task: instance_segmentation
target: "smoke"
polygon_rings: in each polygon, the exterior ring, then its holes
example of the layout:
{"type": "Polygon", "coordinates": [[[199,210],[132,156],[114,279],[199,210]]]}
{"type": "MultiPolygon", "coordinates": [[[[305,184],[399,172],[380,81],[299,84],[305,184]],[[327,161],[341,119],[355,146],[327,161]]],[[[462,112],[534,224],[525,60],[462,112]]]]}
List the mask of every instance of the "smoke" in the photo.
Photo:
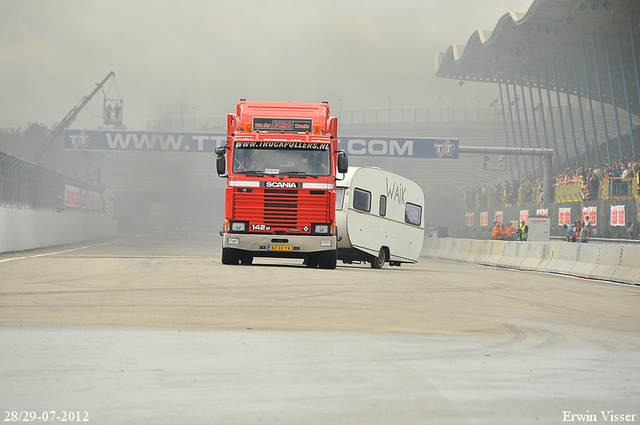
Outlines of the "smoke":
{"type": "MultiPolygon", "coordinates": [[[[0,127],[23,127],[29,122],[41,122],[50,126],[59,121],[112,69],[116,74],[115,85],[105,87],[105,95],[124,98],[124,124],[133,129],[145,129],[146,120],[191,118],[196,112],[199,117],[220,117],[232,110],[238,99],[285,101],[328,101],[335,106],[339,98],[342,110],[439,107],[441,94],[446,106],[475,106],[476,95],[487,88],[481,84],[458,86],[456,82],[436,79],[433,75],[435,54],[448,48],[451,43],[465,44],[472,32],[478,28],[493,29],[499,18],[509,10],[526,11],[530,2],[461,0],[416,2],[408,0],[351,2],[347,1],[282,0],[264,1],[243,0],[235,2],[197,0],[178,3],[170,1],[115,0],[107,2],[61,0],[54,3],[3,1],[0,22],[0,88],[4,100],[0,106],[0,127]]],[[[78,118],[75,128],[95,128],[100,125],[103,94],[98,94],[78,118]]]]}

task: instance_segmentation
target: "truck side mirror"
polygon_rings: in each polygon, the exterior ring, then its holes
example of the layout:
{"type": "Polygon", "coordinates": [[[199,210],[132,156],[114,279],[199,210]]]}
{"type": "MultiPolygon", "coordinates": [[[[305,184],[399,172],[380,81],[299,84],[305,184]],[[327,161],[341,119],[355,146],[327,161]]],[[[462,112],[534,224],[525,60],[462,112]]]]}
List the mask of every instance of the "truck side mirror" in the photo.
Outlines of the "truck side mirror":
{"type": "Polygon", "coordinates": [[[219,176],[223,176],[226,172],[226,156],[224,155],[218,155],[216,159],[216,164],[217,172],[219,176]]]}
{"type": "Polygon", "coordinates": [[[345,152],[343,151],[337,151],[338,156],[337,157],[337,164],[338,172],[341,173],[347,173],[348,169],[348,158],[345,152]]]}

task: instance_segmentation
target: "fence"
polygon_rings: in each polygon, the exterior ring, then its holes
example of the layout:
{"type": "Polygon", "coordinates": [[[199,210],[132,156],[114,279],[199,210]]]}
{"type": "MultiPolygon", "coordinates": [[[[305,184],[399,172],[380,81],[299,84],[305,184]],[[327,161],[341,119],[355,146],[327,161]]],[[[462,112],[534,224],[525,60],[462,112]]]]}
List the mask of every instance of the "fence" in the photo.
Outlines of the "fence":
{"type": "Polygon", "coordinates": [[[557,185],[555,188],[555,203],[570,202],[579,202],[583,201],[583,183],[578,181],[574,182],[569,182],[557,185]]]}
{"type": "Polygon", "coordinates": [[[636,196],[636,197],[640,195],[638,191],[639,185],[640,175],[637,175],[632,178],[608,178],[604,180],[601,186],[601,192],[604,199],[625,199],[636,196]]]}
{"type": "Polygon", "coordinates": [[[70,211],[93,213],[102,212],[102,189],[98,187],[41,167],[0,152],[0,207],[15,209],[43,210],[60,211],[65,208],[70,211]]]}
{"type": "Polygon", "coordinates": [[[147,131],[164,132],[185,132],[192,131],[211,132],[222,133],[226,132],[226,118],[217,117],[213,118],[181,119],[151,120],[147,122],[147,131]]]}
{"type": "MultiPolygon", "coordinates": [[[[340,124],[389,123],[434,122],[500,122],[510,119],[509,111],[497,106],[493,107],[463,108],[433,108],[411,109],[378,109],[356,110],[343,110],[332,108],[332,114],[337,116],[340,124]]],[[[226,117],[210,117],[205,118],[151,120],[147,121],[147,131],[167,132],[182,131],[226,132],[226,117]]],[[[559,120],[560,116],[568,120],[570,115],[575,116],[578,112],[576,107],[565,106],[559,107],[549,107],[545,109],[545,118],[559,120]]],[[[542,121],[543,117],[539,113],[535,116],[537,121],[542,121]]],[[[609,125],[615,125],[612,121],[609,125]]]]}

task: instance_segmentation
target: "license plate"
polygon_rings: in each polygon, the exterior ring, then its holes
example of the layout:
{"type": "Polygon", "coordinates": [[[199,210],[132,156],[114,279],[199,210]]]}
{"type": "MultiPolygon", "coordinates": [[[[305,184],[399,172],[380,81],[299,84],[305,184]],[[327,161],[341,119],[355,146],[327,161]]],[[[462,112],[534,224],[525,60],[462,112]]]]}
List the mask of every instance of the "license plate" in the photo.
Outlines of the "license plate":
{"type": "Polygon", "coordinates": [[[292,246],[286,245],[270,245],[266,248],[270,251],[292,251],[292,246]]]}

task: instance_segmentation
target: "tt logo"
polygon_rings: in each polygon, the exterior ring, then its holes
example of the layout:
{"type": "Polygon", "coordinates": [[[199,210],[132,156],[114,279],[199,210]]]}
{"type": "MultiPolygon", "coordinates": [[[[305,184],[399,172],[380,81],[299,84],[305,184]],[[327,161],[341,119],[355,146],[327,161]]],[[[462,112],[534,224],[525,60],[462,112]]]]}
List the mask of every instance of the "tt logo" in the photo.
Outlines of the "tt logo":
{"type": "Polygon", "coordinates": [[[87,147],[90,140],[90,136],[85,133],[84,131],[79,131],[81,132],[76,135],[70,135],[69,137],[73,147],[76,148],[83,147],[87,147]]]}
{"type": "Polygon", "coordinates": [[[455,149],[455,145],[450,142],[450,140],[447,140],[443,143],[438,143],[434,144],[434,147],[439,158],[442,158],[446,155],[451,155],[454,149],[455,149]]]}

